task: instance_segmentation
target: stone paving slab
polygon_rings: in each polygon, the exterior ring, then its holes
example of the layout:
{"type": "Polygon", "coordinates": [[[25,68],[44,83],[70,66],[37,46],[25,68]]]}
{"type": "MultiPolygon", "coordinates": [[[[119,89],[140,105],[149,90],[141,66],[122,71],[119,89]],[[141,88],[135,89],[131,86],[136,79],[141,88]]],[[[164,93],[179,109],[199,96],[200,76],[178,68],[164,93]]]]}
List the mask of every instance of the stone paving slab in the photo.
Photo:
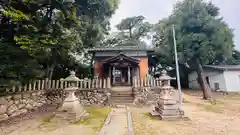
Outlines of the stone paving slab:
{"type": "Polygon", "coordinates": [[[126,108],[124,107],[121,107],[117,108],[113,108],[112,111],[111,116],[112,114],[110,122],[108,124],[104,125],[102,129],[101,128],[101,132],[97,135],[126,135],[130,134],[128,133],[127,116],[126,108]]]}

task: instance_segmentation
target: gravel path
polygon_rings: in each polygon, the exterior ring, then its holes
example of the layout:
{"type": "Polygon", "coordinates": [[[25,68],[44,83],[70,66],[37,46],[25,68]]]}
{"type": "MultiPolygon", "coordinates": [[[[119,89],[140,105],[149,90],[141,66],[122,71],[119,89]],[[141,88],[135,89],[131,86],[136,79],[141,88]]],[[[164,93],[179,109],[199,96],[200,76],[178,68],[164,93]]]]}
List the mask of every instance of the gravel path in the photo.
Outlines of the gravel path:
{"type": "Polygon", "coordinates": [[[111,117],[110,123],[106,125],[103,126],[102,130],[101,135],[128,135],[127,117],[126,109],[125,107],[120,107],[122,108],[114,108],[112,109],[113,113],[111,117]]]}

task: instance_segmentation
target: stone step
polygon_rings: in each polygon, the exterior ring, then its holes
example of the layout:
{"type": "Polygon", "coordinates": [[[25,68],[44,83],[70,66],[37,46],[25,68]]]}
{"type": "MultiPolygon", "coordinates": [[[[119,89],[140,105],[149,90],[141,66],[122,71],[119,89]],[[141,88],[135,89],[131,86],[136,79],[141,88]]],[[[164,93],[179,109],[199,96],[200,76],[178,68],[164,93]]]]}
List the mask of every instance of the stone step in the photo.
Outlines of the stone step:
{"type": "Polygon", "coordinates": [[[133,95],[125,94],[121,94],[115,95],[116,94],[110,96],[113,97],[135,97],[133,95]]]}
{"type": "Polygon", "coordinates": [[[121,97],[119,98],[124,97],[132,97],[133,98],[135,96],[131,95],[112,95],[110,96],[115,98],[116,97],[121,97]]]}
{"type": "Polygon", "coordinates": [[[132,95],[134,93],[131,91],[112,91],[111,94],[114,95],[120,95],[124,94],[128,95],[132,95]]]}
{"type": "Polygon", "coordinates": [[[121,91],[127,92],[125,91],[131,91],[132,89],[132,87],[126,86],[127,87],[121,86],[116,86],[111,88],[113,92],[114,91],[118,91],[116,92],[121,91]]]}
{"type": "Polygon", "coordinates": [[[114,104],[115,103],[133,103],[134,100],[112,100],[114,104]]]}
{"type": "MultiPolygon", "coordinates": [[[[127,106],[125,105],[130,106],[134,106],[133,103],[112,103],[112,107],[115,108],[119,108],[120,105],[121,106],[127,106]]],[[[121,108],[123,107],[120,107],[121,108]]]]}
{"type": "Polygon", "coordinates": [[[112,99],[115,100],[115,99],[120,100],[134,100],[134,97],[130,96],[113,96],[112,99]]]}

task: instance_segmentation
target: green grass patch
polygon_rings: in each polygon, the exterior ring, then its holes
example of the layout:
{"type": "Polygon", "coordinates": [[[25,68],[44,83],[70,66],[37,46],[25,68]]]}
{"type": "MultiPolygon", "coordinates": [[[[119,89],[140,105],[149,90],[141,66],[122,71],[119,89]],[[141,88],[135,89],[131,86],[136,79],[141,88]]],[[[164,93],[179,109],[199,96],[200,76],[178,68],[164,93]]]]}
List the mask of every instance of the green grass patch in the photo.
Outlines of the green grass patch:
{"type": "Polygon", "coordinates": [[[87,112],[88,114],[89,112],[89,116],[86,116],[88,117],[77,122],[72,123],[74,124],[82,124],[88,126],[92,128],[96,131],[99,131],[102,127],[104,123],[104,122],[108,115],[111,111],[111,108],[109,107],[89,107],[85,108],[87,112]]]}
{"type": "Polygon", "coordinates": [[[203,106],[206,111],[208,111],[216,113],[222,113],[223,112],[222,107],[223,106],[217,105],[205,105],[203,106]]]}
{"type": "Polygon", "coordinates": [[[39,129],[43,131],[47,131],[47,132],[56,130],[57,128],[57,124],[53,122],[50,121],[54,118],[55,114],[48,114],[50,115],[46,115],[41,118],[42,123],[38,126],[39,129]]]}
{"type": "Polygon", "coordinates": [[[54,114],[50,114],[52,115],[49,115],[42,117],[42,121],[45,122],[50,122],[51,120],[54,116],[54,114]]]}
{"type": "Polygon", "coordinates": [[[183,98],[182,102],[185,103],[190,103],[190,101],[185,98],[183,98]]]}

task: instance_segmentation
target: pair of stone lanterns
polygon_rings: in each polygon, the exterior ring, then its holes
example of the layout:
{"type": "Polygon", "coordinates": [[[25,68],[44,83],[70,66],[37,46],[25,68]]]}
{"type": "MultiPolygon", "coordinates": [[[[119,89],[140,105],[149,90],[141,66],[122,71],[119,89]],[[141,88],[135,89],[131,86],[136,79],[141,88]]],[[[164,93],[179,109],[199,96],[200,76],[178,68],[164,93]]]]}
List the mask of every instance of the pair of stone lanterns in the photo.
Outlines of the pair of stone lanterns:
{"type": "MultiPolygon", "coordinates": [[[[177,104],[177,102],[173,95],[174,91],[174,90],[170,85],[170,80],[174,79],[176,79],[169,76],[168,76],[166,71],[162,71],[162,76],[159,77],[159,79],[162,83],[160,89],[162,93],[159,98],[156,102],[154,109],[149,113],[153,116],[159,116],[163,120],[172,120],[179,119],[183,117],[184,113],[177,104]]],[[[75,72],[71,71],[69,76],[65,79],[61,79],[61,81],[69,82],[71,86],[65,89],[64,90],[68,93],[67,96],[63,102],[62,106],[60,107],[56,113],[55,117],[58,119],[66,120],[71,122],[75,122],[80,120],[82,116],[85,116],[85,112],[86,112],[83,107],[80,103],[78,98],[75,95],[75,93],[78,88],[79,87],[76,87],[77,82],[81,80],[79,78],[75,76],[75,72]]]]}
{"type": "Polygon", "coordinates": [[[170,81],[174,79],[176,79],[167,75],[167,72],[164,70],[159,78],[159,79],[162,83],[160,88],[161,92],[159,99],[157,100],[155,105],[153,109],[150,113],[152,116],[156,116],[161,118],[163,120],[173,120],[180,119],[183,117],[184,113],[177,104],[177,102],[173,94],[174,92],[173,86],[172,88],[170,85],[170,81]]]}

